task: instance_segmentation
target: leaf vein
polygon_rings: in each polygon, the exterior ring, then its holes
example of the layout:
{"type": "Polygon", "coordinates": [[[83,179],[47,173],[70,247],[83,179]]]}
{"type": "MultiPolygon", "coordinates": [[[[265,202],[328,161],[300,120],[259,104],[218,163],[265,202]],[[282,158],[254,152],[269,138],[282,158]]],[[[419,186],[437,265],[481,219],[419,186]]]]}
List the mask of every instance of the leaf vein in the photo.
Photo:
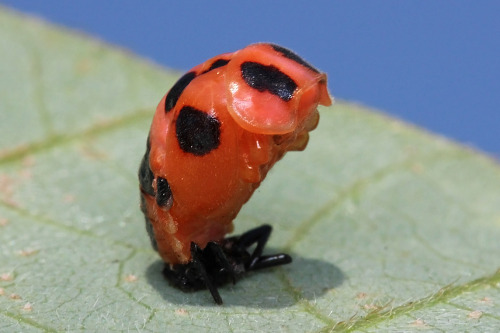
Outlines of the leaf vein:
{"type": "Polygon", "coordinates": [[[80,139],[101,135],[113,130],[120,129],[143,119],[148,119],[152,117],[151,109],[142,109],[122,117],[103,121],[99,121],[95,123],[88,128],[79,132],[72,134],[65,133],[52,135],[43,140],[14,148],[15,149],[0,151],[0,165],[18,161],[31,154],[42,152],[56,147],[70,144],[80,139]]]}
{"type": "Polygon", "coordinates": [[[373,311],[362,317],[353,317],[346,321],[340,322],[333,326],[326,327],[321,331],[326,332],[350,332],[364,329],[376,325],[385,320],[390,320],[415,311],[441,303],[448,303],[448,301],[464,293],[473,291],[490,286],[494,287],[500,283],[500,268],[496,272],[489,276],[479,278],[469,282],[459,285],[447,285],[436,292],[432,294],[417,300],[407,302],[404,304],[388,309],[386,307],[373,311]]]}

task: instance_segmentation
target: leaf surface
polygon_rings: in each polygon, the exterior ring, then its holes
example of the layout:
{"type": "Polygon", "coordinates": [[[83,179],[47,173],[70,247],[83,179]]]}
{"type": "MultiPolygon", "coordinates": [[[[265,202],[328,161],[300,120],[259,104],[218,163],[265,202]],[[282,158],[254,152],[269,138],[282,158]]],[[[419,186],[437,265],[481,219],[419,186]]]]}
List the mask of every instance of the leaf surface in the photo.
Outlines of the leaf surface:
{"type": "Polygon", "coordinates": [[[215,306],[208,291],[185,294],[169,286],[161,276],[162,263],[150,246],[138,204],[138,185],[136,174],[156,104],[178,76],[129,54],[81,35],[0,9],[0,248],[0,331],[99,331],[116,330],[161,331],[369,331],[448,330],[459,327],[465,331],[491,332],[500,330],[500,169],[497,162],[463,147],[354,104],[339,102],[332,108],[321,108],[321,121],[304,153],[291,153],[278,163],[235,221],[236,234],[266,222],[275,226],[267,250],[290,252],[295,260],[291,265],[252,274],[235,285],[220,288],[225,306],[215,306]]]}

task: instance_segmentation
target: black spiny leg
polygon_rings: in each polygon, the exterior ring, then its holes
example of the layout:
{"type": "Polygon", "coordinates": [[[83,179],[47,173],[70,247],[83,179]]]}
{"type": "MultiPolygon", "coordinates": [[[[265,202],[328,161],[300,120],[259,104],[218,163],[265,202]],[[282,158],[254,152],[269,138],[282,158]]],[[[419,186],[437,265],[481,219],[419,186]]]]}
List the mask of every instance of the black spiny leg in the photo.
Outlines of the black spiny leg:
{"type": "Polygon", "coordinates": [[[220,295],[211,275],[208,275],[207,268],[211,268],[206,261],[207,257],[204,251],[208,250],[208,243],[206,249],[202,250],[196,243],[192,242],[191,247],[192,260],[190,264],[192,264],[193,268],[197,271],[195,274],[199,274],[200,278],[212,295],[215,302],[220,305],[223,303],[220,295]]]}
{"type": "Polygon", "coordinates": [[[250,257],[245,263],[245,270],[248,271],[261,269],[291,263],[293,259],[287,254],[283,254],[283,253],[265,256],[261,255],[272,231],[272,227],[269,225],[263,225],[259,227],[246,232],[239,237],[234,237],[236,238],[234,246],[238,248],[239,251],[246,252],[248,247],[257,242],[257,246],[250,257]]]}
{"type": "Polygon", "coordinates": [[[225,239],[219,243],[213,242],[209,242],[203,250],[196,243],[191,243],[191,254],[192,258],[190,262],[184,265],[166,266],[163,272],[165,277],[175,286],[184,291],[192,291],[206,288],[210,291],[214,300],[218,305],[222,304],[222,300],[218,291],[217,287],[231,281],[233,283],[246,272],[290,263],[293,259],[287,254],[262,255],[263,250],[269,238],[272,228],[270,225],[264,225],[257,228],[250,230],[239,236],[230,237],[225,239]],[[256,243],[254,251],[250,255],[248,248],[256,243]]]}

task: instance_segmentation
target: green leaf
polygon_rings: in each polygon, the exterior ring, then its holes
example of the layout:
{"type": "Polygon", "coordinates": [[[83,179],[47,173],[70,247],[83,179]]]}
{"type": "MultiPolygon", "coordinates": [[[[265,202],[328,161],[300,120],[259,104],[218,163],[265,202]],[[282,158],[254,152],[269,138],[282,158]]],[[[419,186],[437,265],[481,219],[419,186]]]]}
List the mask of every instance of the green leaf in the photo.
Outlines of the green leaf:
{"type": "Polygon", "coordinates": [[[373,332],[425,330],[499,331],[500,325],[500,168],[495,160],[359,106],[338,101],[333,108],[322,108],[320,126],[312,134],[308,149],[302,153],[290,153],[277,165],[234,222],[238,233],[267,222],[275,226],[268,251],[289,251],[295,260],[291,265],[252,274],[235,285],[221,288],[224,306],[215,306],[209,292],[183,293],[169,286],[161,276],[162,263],[150,246],[138,204],[139,195],[136,174],[154,109],[177,75],[100,42],[0,9],[0,268],[0,331],[97,331],[120,330],[159,331],[368,331],[373,332]]]}

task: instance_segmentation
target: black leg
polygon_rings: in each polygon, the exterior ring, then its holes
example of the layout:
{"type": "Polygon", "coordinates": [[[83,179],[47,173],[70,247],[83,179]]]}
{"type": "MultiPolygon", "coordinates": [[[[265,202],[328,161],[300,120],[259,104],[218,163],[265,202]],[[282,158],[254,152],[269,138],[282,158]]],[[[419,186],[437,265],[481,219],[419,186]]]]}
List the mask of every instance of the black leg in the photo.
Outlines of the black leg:
{"type": "Polygon", "coordinates": [[[272,231],[272,227],[269,225],[263,225],[259,227],[248,231],[241,235],[236,241],[236,245],[246,250],[246,249],[257,241],[257,245],[251,256],[249,261],[244,264],[247,271],[261,269],[291,263],[293,258],[286,254],[279,254],[266,256],[262,256],[262,253],[272,231]]]}
{"type": "Polygon", "coordinates": [[[247,270],[251,270],[256,263],[259,259],[262,254],[264,248],[272,231],[272,227],[269,225],[263,225],[259,227],[246,232],[240,236],[237,242],[238,246],[240,246],[245,249],[257,241],[257,245],[251,256],[250,261],[245,265],[247,270]]]}
{"type": "Polygon", "coordinates": [[[191,262],[194,268],[200,276],[202,280],[205,284],[207,288],[210,292],[215,302],[220,305],[224,303],[223,302],[221,297],[216,286],[213,284],[211,276],[210,277],[205,266],[204,254],[203,251],[196,243],[192,242],[191,245],[191,250],[192,260],[191,262]]]}
{"type": "Polygon", "coordinates": [[[251,270],[256,270],[268,268],[281,265],[288,264],[292,262],[292,257],[287,254],[281,253],[279,254],[264,256],[259,257],[257,261],[255,262],[251,268],[251,270]]]}
{"type": "Polygon", "coordinates": [[[222,247],[217,243],[213,242],[209,242],[203,251],[205,256],[211,255],[215,263],[214,267],[217,267],[214,275],[224,275],[224,273],[227,273],[234,284],[236,283],[236,275],[232,266],[227,257],[223,251],[222,247]]]}
{"type": "Polygon", "coordinates": [[[224,239],[220,242],[209,242],[203,250],[195,242],[191,243],[191,261],[183,265],[175,265],[171,266],[167,264],[163,272],[165,277],[175,286],[185,291],[192,291],[207,288],[210,292],[215,302],[220,305],[223,303],[222,299],[218,291],[217,287],[230,281],[234,282],[248,271],[262,269],[285,264],[292,262],[292,258],[288,255],[283,253],[263,256],[262,253],[272,231],[272,227],[268,225],[264,225],[246,232],[240,236],[236,236],[224,239]],[[248,248],[255,244],[255,248],[250,255],[248,248]]]}

